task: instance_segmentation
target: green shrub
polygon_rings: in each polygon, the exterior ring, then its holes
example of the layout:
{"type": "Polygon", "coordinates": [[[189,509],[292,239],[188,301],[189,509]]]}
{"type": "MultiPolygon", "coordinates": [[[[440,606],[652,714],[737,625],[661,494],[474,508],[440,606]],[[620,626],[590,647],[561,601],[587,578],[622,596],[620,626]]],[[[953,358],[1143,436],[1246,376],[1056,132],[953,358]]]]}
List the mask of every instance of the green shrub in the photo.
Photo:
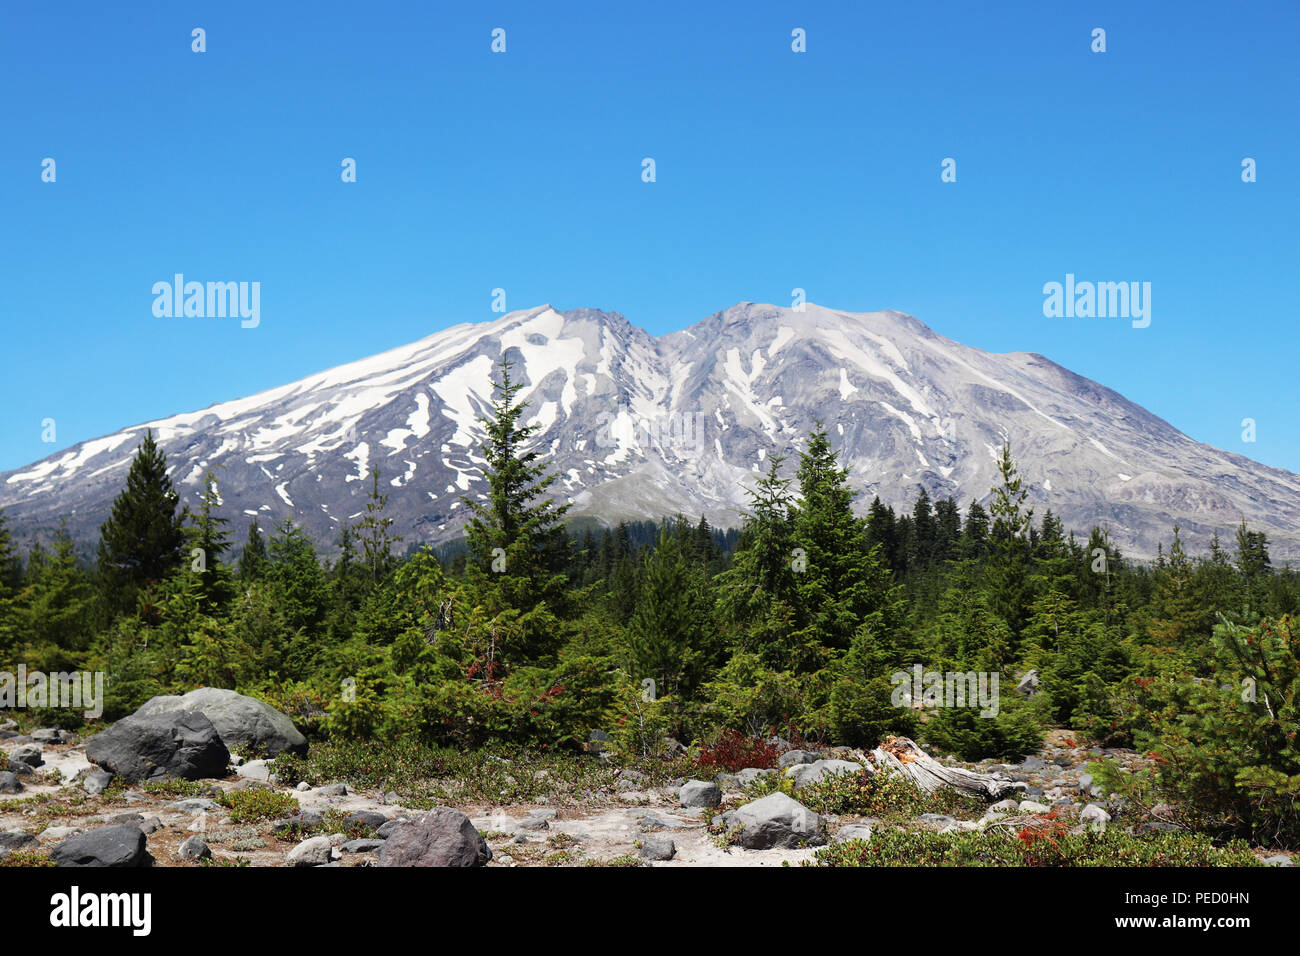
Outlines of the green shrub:
{"type": "Polygon", "coordinates": [[[814,811],[839,815],[871,816],[883,819],[910,819],[922,813],[941,813],[961,817],[977,816],[983,811],[984,802],[945,788],[928,795],[910,780],[895,773],[862,774],[840,774],[828,776],[799,790],[796,799],[814,811]]]}
{"type": "Polygon", "coordinates": [[[249,789],[222,793],[215,801],[230,810],[230,818],[235,823],[240,823],[281,818],[297,813],[300,806],[294,797],[264,788],[249,789]]]}
{"type": "Polygon", "coordinates": [[[925,741],[941,751],[953,754],[964,760],[975,761],[987,758],[1017,760],[1040,749],[1044,738],[1045,727],[1037,706],[1011,695],[1001,695],[999,713],[992,717],[982,717],[975,707],[942,707],[937,709],[933,718],[924,724],[921,732],[925,741]]]}
{"type": "Polygon", "coordinates": [[[949,866],[1042,866],[1227,867],[1260,865],[1245,843],[1237,842],[1221,848],[1204,835],[1169,833],[1135,836],[1114,828],[1101,832],[1054,832],[1034,838],[1023,830],[1017,835],[1005,830],[941,834],[923,830],[877,829],[868,841],[855,840],[818,849],[813,865],[842,867],[907,866],[926,867],[949,866]]]}
{"type": "Polygon", "coordinates": [[[894,684],[884,677],[869,681],[856,681],[846,678],[835,684],[831,692],[829,706],[830,728],[835,742],[846,746],[872,748],[889,735],[912,737],[915,733],[918,720],[910,708],[894,706],[891,699],[894,684]]]}

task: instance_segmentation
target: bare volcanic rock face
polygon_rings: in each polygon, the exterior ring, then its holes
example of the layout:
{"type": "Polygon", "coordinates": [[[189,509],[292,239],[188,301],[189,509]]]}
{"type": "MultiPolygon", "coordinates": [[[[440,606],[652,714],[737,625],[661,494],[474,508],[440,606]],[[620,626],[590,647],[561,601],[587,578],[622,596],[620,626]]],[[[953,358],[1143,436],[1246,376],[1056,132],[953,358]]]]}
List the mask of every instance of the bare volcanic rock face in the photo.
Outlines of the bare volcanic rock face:
{"type": "Polygon", "coordinates": [[[423,340],[244,398],[133,426],[0,475],[0,504],[19,536],[54,530],[64,516],[75,539],[92,543],[142,436],[152,428],[185,503],[195,505],[207,469],[219,472],[223,510],[242,520],[256,516],[264,529],[290,516],[321,542],[337,540],[340,526],[363,509],[372,467],[379,467],[395,531],[412,543],[445,541],[460,535],[466,511],[461,497],[481,493],[478,418],[488,410],[494,362],[507,358],[529,404],[524,419],[537,427],[532,447],[552,459],[557,496],[572,503],[571,516],[613,521],[684,513],[720,527],[738,526],[750,488],[775,454],[795,458],[815,422],[823,422],[865,510],[873,497],[909,509],[921,485],[934,500],[952,495],[964,510],[972,499],[987,503],[999,446],[1008,439],[1038,515],[1048,507],[1083,536],[1097,524],[1129,555],[1150,557],[1178,524],[1188,547],[1204,548],[1215,530],[1228,540],[1240,519],[1268,534],[1276,555],[1300,553],[1300,476],[1195,441],[1123,396],[1033,353],[992,354],[947,339],[898,312],[848,313],[809,304],[801,310],[743,302],[669,335],[654,338],[616,313],[538,307],[483,323],[458,325],[423,340]]]}

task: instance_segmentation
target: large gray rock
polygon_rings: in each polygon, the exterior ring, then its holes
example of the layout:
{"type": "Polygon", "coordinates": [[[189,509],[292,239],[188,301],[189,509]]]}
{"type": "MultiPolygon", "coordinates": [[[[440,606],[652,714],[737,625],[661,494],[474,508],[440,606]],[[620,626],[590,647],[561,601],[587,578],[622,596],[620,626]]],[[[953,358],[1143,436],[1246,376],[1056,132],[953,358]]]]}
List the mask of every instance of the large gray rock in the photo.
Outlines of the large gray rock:
{"type": "Polygon", "coordinates": [[[707,781],[689,780],[680,788],[679,795],[680,805],[689,808],[714,808],[720,804],[722,796],[721,790],[717,784],[707,781]]]}
{"type": "Polygon", "coordinates": [[[808,765],[799,767],[790,775],[793,779],[795,789],[798,790],[819,782],[829,777],[839,775],[858,775],[864,768],[860,763],[835,759],[820,759],[808,765]]]}
{"type": "Polygon", "coordinates": [[[90,738],[85,745],[86,756],[93,763],[121,777],[128,783],[176,778],[193,780],[225,776],[230,755],[212,723],[203,714],[193,711],[174,710],[142,716],[138,713],[119,720],[106,730],[90,738]]]}
{"type": "Polygon", "coordinates": [[[146,702],[134,715],[141,716],[179,709],[198,711],[210,720],[228,749],[272,757],[286,751],[301,754],[307,751],[307,739],[298,731],[289,717],[262,701],[231,690],[203,687],[179,696],[157,696],[146,702]]]}
{"type": "Polygon", "coordinates": [[[147,852],[145,835],[137,825],[123,824],[99,828],[72,837],[57,846],[50,854],[50,859],[59,867],[145,867],[153,865],[153,859],[147,852]]]}
{"type": "Polygon", "coordinates": [[[301,867],[322,866],[332,862],[332,845],[329,836],[316,836],[308,839],[300,843],[290,850],[286,856],[286,865],[293,867],[301,867]]]}
{"type": "Polygon", "coordinates": [[[196,861],[212,857],[210,847],[197,835],[188,838],[178,846],[177,853],[183,859],[196,861]]]}
{"type": "Polygon", "coordinates": [[[14,750],[10,755],[11,760],[25,764],[32,768],[41,767],[44,763],[41,747],[34,745],[24,745],[14,750]]]}
{"type": "Polygon", "coordinates": [[[385,867],[469,867],[485,865],[491,858],[492,851],[466,815],[450,807],[437,807],[414,820],[405,822],[392,830],[379,854],[379,865],[385,867]]]}
{"type": "Polygon", "coordinates": [[[96,772],[88,773],[83,780],[82,784],[83,788],[88,794],[94,795],[103,794],[111,784],[113,779],[113,773],[106,771],[98,771],[96,772]]]}
{"type": "Polygon", "coordinates": [[[0,830],[0,860],[14,850],[21,850],[37,846],[38,842],[36,837],[24,830],[18,829],[14,830],[0,830]]]}
{"type": "Polygon", "coordinates": [[[807,845],[821,845],[825,842],[820,816],[784,793],[778,791],[721,816],[727,828],[740,828],[738,843],[746,849],[765,849],[777,847],[796,848],[807,845]]]}
{"type": "Polygon", "coordinates": [[[0,794],[9,794],[21,792],[24,788],[22,783],[14,773],[7,771],[0,771],[0,794]]]}
{"type": "Polygon", "coordinates": [[[869,824],[850,824],[841,827],[834,835],[832,842],[837,844],[855,840],[870,841],[873,831],[873,826],[869,824]]]}
{"type": "Polygon", "coordinates": [[[676,843],[670,838],[662,836],[649,836],[644,839],[638,855],[643,859],[655,861],[669,861],[676,855],[676,843]]]}
{"type": "Polygon", "coordinates": [[[811,764],[818,760],[818,754],[807,750],[795,749],[783,753],[778,759],[778,768],[784,769],[801,764],[811,764]]]}

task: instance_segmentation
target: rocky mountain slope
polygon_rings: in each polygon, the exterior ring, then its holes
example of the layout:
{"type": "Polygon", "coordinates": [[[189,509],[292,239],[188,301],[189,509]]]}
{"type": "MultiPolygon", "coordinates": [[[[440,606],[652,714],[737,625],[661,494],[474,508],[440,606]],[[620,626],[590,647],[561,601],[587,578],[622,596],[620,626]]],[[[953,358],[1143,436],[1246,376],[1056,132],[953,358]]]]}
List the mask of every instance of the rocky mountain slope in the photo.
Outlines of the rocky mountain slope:
{"type": "Polygon", "coordinates": [[[1288,554],[1300,536],[1300,477],[1197,442],[1125,398],[1034,353],[991,354],[945,339],[914,318],[895,312],[851,314],[809,304],[802,310],[743,302],[672,334],[654,338],[616,313],[542,306],[481,323],[458,325],[423,340],[257,394],[126,428],[0,475],[0,504],[20,534],[53,528],[65,514],[75,537],[92,541],[146,428],[153,428],[186,501],[195,502],[205,469],[217,470],[225,510],[237,528],[255,514],[265,529],[289,516],[328,542],[363,510],[370,468],[379,466],[391,513],[409,543],[455,538],[466,510],[460,497],[478,492],[477,419],[487,409],[494,363],[503,356],[514,360],[541,448],[553,458],[560,496],[573,502],[572,513],[608,521],[683,513],[723,526],[738,525],[747,504],[746,492],[773,455],[786,454],[791,474],[809,428],[824,421],[866,508],[873,496],[909,508],[920,484],[934,497],[987,500],[998,446],[1009,437],[1038,514],[1049,506],[1079,533],[1098,523],[1131,555],[1151,555],[1177,523],[1193,547],[1203,546],[1214,529],[1227,538],[1240,519],[1268,533],[1276,556],[1288,554]]]}

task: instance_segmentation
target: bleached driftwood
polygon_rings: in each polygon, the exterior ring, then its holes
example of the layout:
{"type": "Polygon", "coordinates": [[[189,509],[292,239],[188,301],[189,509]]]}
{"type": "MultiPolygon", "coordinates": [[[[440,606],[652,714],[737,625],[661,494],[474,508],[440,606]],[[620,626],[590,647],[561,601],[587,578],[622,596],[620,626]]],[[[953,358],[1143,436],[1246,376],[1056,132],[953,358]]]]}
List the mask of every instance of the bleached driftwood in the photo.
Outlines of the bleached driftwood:
{"type": "Polygon", "coordinates": [[[915,783],[922,791],[928,793],[947,787],[991,801],[996,801],[1015,793],[1017,789],[1013,781],[1000,777],[946,766],[929,757],[911,739],[904,737],[889,737],[863,760],[869,772],[898,773],[915,783]]]}

